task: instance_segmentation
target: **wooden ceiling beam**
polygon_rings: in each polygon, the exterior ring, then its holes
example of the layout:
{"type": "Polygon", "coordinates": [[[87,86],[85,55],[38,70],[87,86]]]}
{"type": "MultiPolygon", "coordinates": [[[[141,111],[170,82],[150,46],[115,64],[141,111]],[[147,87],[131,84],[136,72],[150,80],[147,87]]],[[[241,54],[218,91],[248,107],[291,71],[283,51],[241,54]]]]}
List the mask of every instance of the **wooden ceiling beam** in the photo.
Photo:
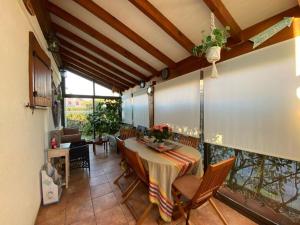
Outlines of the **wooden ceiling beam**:
{"type": "Polygon", "coordinates": [[[120,77],[120,79],[124,78],[134,84],[138,84],[141,83],[137,80],[121,71],[107,63],[101,60],[93,55],[70,43],[64,39],[59,37],[58,40],[59,38],[60,45],[69,49],[70,49],[77,54],[81,55],[100,65],[108,69],[113,72],[118,76],[120,77]]]}
{"type": "Polygon", "coordinates": [[[101,67],[100,67],[88,60],[66,49],[62,47],[61,48],[61,54],[65,56],[67,56],[80,62],[94,69],[110,78],[116,82],[123,84],[124,84],[129,87],[131,87],[135,85],[127,81],[106,70],[101,67]]]}
{"type": "Polygon", "coordinates": [[[225,6],[221,0],[203,0],[208,7],[214,14],[217,18],[225,27],[228,26],[230,27],[230,33],[232,38],[237,40],[241,40],[242,38],[241,34],[242,30],[225,6]]]}
{"type": "MultiPolygon", "coordinates": [[[[69,13],[57,6],[50,2],[49,1],[47,6],[50,12],[53,14],[66,21],[77,28],[94,38],[105,45],[109,47],[123,56],[146,70],[151,72],[152,74],[156,74],[158,71],[150,65],[139,58],[124,48],[107,37],[90,26],[69,13]]],[[[145,80],[148,78],[144,75],[138,75],[141,79],[145,80]]]]}
{"type": "Polygon", "coordinates": [[[76,70],[85,74],[94,79],[102,82],[107,84],[108,85],[112,86],[110,87],[115,87],[121,90],[125,90],[129,88],[125,87],[124,87],[107,80],[104,79],[97,74],[96,74],[92,71],[87,70],[78,65],[67,61],[62,57],[64,64],[66,68],[70,68],[70,67],[76,70]]]}
{"type": "MultiPolygon", "coordinates": [[[[47,9],[47,0],[29,0],[32,7],[36,16],[40,27],[46,40],[50,34],[54,33],[54,31],[51,23],[51,19],[49,13],[47,9]]],[[[52,52],[53,57],[58,67],[61,67],[62,63],[59,53],[54,53],[52,52]]]]}
{"type": "Polygon", "coordinates": [[[186,50],[190,53],[192,53],[192,48],[196,45],[186,36],[170,21],[156,8],[148,1],[146,0],[129,0],[130,2],[147,16],[176,41],[186,50]]]}
{"type": "MultiPolygon", "coordinates": [[[[244,30],[242,35],[246,38],[244,41],[239,44],[234,46],[228,51],[222,51],[221,55],[222,54],[220,62],[225,61],[232,58],[269,46],[295,37],[300,36],[300,10],[298,6],[292,8],[250,27],[244,30]],[[295,18],[291,27],[287,27],[269,39],[259,46],[253,50],[253,43],[250,41],[248,39],[256,35],[266,29],[275,24],[285,17],[295,17],[295,18]]],[[[191,56],[179,62],[178,61],[176,68],[170,71],[169,79],[177,77],[193,71],[207,67],[211,65],[204,57],[199,58],[194,56],[191,56]]]]}
{"type": "Polygon", "coordinates": [[[175,66],[175,62],[170,58],[166,55],[160,51],[127,26],[105,10],[97,4],[90,0],[72,0],[106,23],[125,36],[143,49],[150,54],[163,63],[170,67],[174,67],[175,66]]]}
{"type": "MultiPolygon", "coordinates": [[[[89,50],[106,59],[112,63],[129,72],[133,75],[139,77],[144,75],[140,73],[140,72],[129,66],[113,56],[107,53],[101,49],[87,41],[81,38],[75,34],[62,27],[57,24],[53,23],[53,26],[57,33],[64,36],[68,38],[74,42],[84,47],[89,50]]],[[[140,81],[128,75],[122,71],[114,67],[110,66],[105,66],[117,74],[119,74],[125,77],[129,80],[135,83],[140,81]]]]}
{"type": "Polygon", "coordinates": [[[94,77],[88,75],[77,70],[73,68],[72,69],[72,65],[68,65],[66,62],[65,65],[66,70],[67,70],[82,77],[91,81],[94,81],[99,84],[109,89],[112,89],[112,85],[110,85],[101,81],[94,77]]]}
{"type": "Polygon", "coordinates": [[[107,75],[87,65],[83,62],[81,62],[75,59],[70,57],[67,55],[63,53],[62,54],[62,59],[66,62],[72,64],[85,70],[86,71],[87,71],[94,74],[97,77],[106,81],[111,84],[119,86],[125,88],[127,88],[130,87],[124,84],[119,81],[117,81],[113,79],[107,75]]]}

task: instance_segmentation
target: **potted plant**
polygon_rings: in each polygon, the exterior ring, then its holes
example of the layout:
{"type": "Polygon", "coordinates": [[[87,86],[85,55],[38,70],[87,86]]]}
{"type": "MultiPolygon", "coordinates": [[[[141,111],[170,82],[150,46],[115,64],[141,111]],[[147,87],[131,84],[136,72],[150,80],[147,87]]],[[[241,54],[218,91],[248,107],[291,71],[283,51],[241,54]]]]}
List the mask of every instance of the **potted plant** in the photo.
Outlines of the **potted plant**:
{"type": "Polygon", "coordinates": [[[213,63],[213,71],[212,76],[218,74],[216,74],[217,72],[215,66],[215,62],[219,61],[221,56],[221,49],[225,49],[230,50],[228,49],[230,48],[226,47],[227,39],[229,36],[228,32],[230,28],[226,26],[226,29],[214,28],[211,33],[211,34],[205,37],[200,45],[196,46],[192,49],[193,55],[200,57],[204,54],[206,58],[209,63],[213,63]]]}
{"type": "Polygon", "coordinates": [[[121,100],[107,100],[104,102],[99,102],[95,108],[95,109],[94,113],[89,114],[87,118],[88,122],[85,126],[85,132],[88,133],[92,134],[94,129],[96,134],[100,141],[102,138],[103,134],[114,134],[118,131],[120,127],[121,119],[120,114],[121,100]]]}
{"type": "Polygon", "coordinates": [[[160,125],[156,125],[152,127],[150,131],[150,135],[148,136],[152,137],[153,136],[155,138],[154,143],[157,143],[162,144],[166,138],[167,140],[171,135],[172,130],[168,125],[162,124],[160,125]]]}

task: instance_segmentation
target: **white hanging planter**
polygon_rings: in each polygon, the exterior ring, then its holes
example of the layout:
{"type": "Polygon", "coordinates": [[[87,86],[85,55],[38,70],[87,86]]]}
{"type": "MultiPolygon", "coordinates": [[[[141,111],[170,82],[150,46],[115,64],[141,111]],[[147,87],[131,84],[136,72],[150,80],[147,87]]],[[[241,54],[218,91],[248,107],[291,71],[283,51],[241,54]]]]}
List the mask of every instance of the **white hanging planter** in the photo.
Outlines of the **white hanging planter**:
{"type": "Polygon", "coordinates": [[[219,61],[221,57],[221,47],[217,46],[214,46],[208,49],[207,50],[206,55],[205,53],[206,57],[206,58],[209,63],[212,63],[212,70],[211,77],[213,78],[217,78],[218,76],[217,68],[216,67],[215,62],[219,61]]]}

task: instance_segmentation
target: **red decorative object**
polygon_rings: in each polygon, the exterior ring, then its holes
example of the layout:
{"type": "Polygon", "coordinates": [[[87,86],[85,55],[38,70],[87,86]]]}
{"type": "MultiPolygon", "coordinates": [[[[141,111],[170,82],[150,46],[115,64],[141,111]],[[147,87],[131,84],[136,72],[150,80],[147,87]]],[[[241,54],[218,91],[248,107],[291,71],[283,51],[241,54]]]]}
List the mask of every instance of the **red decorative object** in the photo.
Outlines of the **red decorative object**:
{"type": "Polygon", "coordinates": [[[51,140],[51,147],[52,149],[56,149],[57,147],[57,142],[54,136],[51,140]]]}

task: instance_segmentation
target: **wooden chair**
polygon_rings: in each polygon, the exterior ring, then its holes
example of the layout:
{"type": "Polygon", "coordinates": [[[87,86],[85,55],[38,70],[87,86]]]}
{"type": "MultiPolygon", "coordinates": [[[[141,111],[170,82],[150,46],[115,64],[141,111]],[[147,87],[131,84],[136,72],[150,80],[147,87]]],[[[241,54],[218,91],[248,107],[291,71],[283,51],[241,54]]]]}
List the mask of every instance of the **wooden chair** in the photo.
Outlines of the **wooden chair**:
{"type": "MultiPolygon", "coordinates": [[[[126,159],[137,176],[136,178],[122,195],[124,197],[121,203],[125,203],[132,194],[139,184],[143,183],[144,184],[148,187],[149,187],[149,177],[138,154],[139,153],[137,153],[126,148],[125,149],[125,155],[126,159]]],[[[141,216],[137,220],[137,225],[141,225],[144,221],[151,210],[154,204],[150,203],[149,204],[146,208],[141,216]]]]}
{"type": "Polygon", "coordinates": [[[189,136],[180,135],[179,138],[178,142],[185,145],[190,146],[197,149],[199,145],[199,138],[197,138],[189,136]]]}
{"type": "Polygon", "coordinates": [[[113,183],[118,186],[120,190],[122,190],[120,186],[119,181],[121,178],[127,176],[125,175],[130,173],[130,168],[128,164],[125,159],[125,148],[124,141],[117,137],[116,136],[117,147],[121,154],[121,157],[120,166],[122,166],[122,164],[127,168],[115,179],[113,183]]]}
{"type": "Polygon", "coordinates": [[[181,214],[185,217],[186,221],[186,225],[190,224],[189,223],[190,211],[202,205],[208,201],[216,211],[218,215],[221,219],[225,225],[228,225],[224,217],[217,207],[212,198],[216,193],[223,183],[227,176],[235,161],[235,157],[225,160],[213,165],[210,165],[202,178],[200,179],[195,176],[191,175],[183,176],[175,180],[172,186],[172,193],[174,197],[175,203],[178,207],[181,214]],[[187,200],[184,204],[180,199],[182,194],[187,200]]]}
{"type": "Polygon", "coordinates": [[[124,140],[129,138],[137,136],[136,135],[136,130],[133,128],[121,128],[120,131],[120,139],[124,140]]]}

